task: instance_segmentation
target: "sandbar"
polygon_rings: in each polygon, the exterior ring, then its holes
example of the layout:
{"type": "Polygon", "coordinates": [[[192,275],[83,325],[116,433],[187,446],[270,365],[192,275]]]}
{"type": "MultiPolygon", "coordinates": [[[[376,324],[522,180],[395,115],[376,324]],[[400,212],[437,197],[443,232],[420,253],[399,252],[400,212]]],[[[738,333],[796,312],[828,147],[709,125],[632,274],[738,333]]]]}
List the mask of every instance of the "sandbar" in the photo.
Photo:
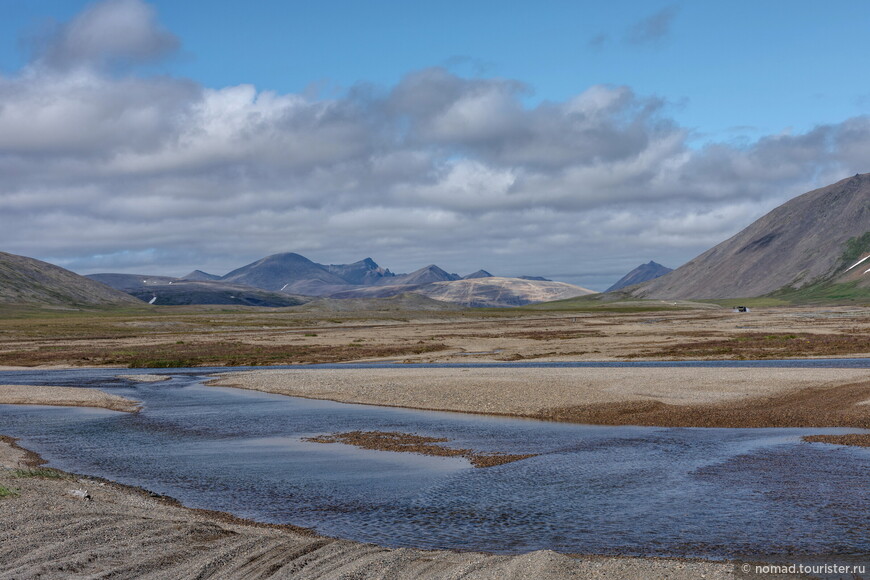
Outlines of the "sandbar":
{"type": "Polygon", "coordinates": [[[126,412],[137,412],[140,408],[140,402],[135,400],[107,393],[97,389],[73,387],[17,385],[0,385],[0,404],[94,407],[126,412]]]}
{"type": "Polygon", "coordinates": [[[819,427],[823,426],[870,427],[870,405],[860,404],[870,398],[870,383],[866,369],[782,368],[475,368],[396,368],[358,369],[283,369],[222,373],[209,385],[229,386],[299,397],[334,400],[341,402],[435,410],[504,415],[597,424],[630,424],[659,426],[774,427],[819,427]]]}

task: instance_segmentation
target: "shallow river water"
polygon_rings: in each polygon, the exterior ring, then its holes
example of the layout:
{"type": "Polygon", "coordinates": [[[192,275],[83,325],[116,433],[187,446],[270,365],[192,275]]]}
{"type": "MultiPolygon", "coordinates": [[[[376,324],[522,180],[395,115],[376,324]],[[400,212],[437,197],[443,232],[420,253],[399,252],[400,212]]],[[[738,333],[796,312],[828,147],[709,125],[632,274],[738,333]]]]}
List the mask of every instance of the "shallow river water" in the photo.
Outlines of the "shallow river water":
{"type": "Polygon", "coordinates": [[[323,534],[391,546],[462,549],[510,553],[546,548],[563,552],[724,558],[790,554],[859,557],[870,553],[870,450],[800,442],[802,434],[850,432],[843,429],[706,429],[592,426],[344,404],[202,385],[204,370],[169,371],[173,379],[162,383],[135,384],[113,377],[125,370],[0,372],[0,384],[42,384],[92,386],[145,402],[143,412],[130,414],[95,409],[0,405],[0,433],[20,437],[22,445],[41,454],[54,467],[135,485],[177,498],[188,506],[225,511],[254,520],[308,526],[323,534]],[[451,445],[483,452],[535,453],[539,456],[492,468],[472,468],[465,459],[362,450],[343,445],[305,442],[302,437],[351,430],[403,431],[449,438],[451,445]]]}

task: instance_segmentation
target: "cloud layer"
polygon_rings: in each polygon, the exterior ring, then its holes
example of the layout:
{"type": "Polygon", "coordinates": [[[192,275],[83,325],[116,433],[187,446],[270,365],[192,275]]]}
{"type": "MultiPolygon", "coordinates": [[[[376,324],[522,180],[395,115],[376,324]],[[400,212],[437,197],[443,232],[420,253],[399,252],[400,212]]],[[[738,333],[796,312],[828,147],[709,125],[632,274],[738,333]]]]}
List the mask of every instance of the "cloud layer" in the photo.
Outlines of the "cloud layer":
{"type": "MultiPolygon", "coordinates": [[[[116,271],[180,274],[197,267],[220,273],[267,254],[293,250],[322,262],[354,261],[369,255],[397,272],[434,262],[463,274],[482,267],[502,275],[541,274],[602,289],[637,264],[653,259],[674,267],[735,232],[791,196],[865,169],[870,152],[870,119],[863,117],[818,127],[806,134],[768,136],[744,147],[715,142],[696,149],[686,144],[691,132],[672,119],[663,100],[636,94],[626,86],[591,86],[566,101],[527,104],[532,89],[516,79],[462,77],[440,67],[412,71],[393,87],[355,86],[337,99],[274,93],[247,85],[210,89],[184,79],[137,76],[135,65],[171,54],[179,40],[160,26],[151,7],[137,0],[100,1],[45,39],[31,64],[16,75],[0,79],[0,249],[52,260],[81,272],[116,271]]],[[[673,14],[660,15],[665,29],[673,14]]]]}

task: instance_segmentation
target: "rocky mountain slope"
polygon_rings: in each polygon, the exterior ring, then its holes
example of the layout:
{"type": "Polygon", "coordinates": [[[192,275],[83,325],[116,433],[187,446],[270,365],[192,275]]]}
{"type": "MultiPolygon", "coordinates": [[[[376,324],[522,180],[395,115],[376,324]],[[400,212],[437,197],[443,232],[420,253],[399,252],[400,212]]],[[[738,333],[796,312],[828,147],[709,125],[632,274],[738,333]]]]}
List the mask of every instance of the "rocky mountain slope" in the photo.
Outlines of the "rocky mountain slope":
{"type": "Polygon", "coordinates": [[[531,280],[516,278],[489,277],[483,278],[434,283],[417,289],[416,292],[432,298],[468,307],[504,307],[521,306],[526,304],[571,298],[596,293],[591,290],[570,284],[559,282],[531,280]]]}
{"type": "Polygon", "coordinates": [[[849,270],[853,263],[870,254],[870,174],[859,174],[797,197],[776,208],[734,236],[702,254],[683,266],[632,291],[635,297],[673,299],[684,298],[707,299],[752,297],[777,292],[793,292],[823,285],[849,282],[859,287],[870,288],[870,271],[856,267],[849,270]]]}
{"type": "Polygon", "coordinates": [[[127,294],[54,265],[31,258],[0,252],[0,304],[31,304],[61,306],[93,306],[114,305],[123,306],[143,304],[127,294]]]}
{"type": "Polygon", "coordinates": [[[658,278],[672,271],[672,269],[652,261],[645,264],[642,264],[632,270],[611,286],[604,292],[609,292],[621,289],[630,286],[658,278]]]}

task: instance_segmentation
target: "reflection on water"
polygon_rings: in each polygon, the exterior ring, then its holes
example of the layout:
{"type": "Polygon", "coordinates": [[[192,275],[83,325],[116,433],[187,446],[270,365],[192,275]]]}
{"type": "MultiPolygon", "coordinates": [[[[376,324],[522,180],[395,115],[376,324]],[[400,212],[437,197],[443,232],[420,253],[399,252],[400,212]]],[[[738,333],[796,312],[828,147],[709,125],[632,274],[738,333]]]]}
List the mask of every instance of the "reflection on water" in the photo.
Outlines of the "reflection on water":
{"type": "Polygon", "coordinates": [[[801,434],[848,431],[840,429],[683,429],[588,426],[341,404],[199,385],[197,375],[178,375],[164,383],[134,384],[111,378],[118,371],[35,373],[1,376],[2,381],[82,385],[84,379],[113,393],[144,401],[144,411],[134,415],[91,409],[0,406],[0,433],[16,436],[60,469],[109,478],[172,496],[191,506],[221,510],[261,521],[309,526],[324,534],[392,546],[515,552],[546,548],[575,553],[610,553],[714,558],[792,553],[817,555],[870,553],[870,485],[870,450],[799,442],[801,434]],[[486,469],[472,469],[465,459],[421,456],[304,442],[301,437],[355,429],[411,432],[451,438],[451,445],[485,452],[538,453],[537,457],[486,469]]]}

